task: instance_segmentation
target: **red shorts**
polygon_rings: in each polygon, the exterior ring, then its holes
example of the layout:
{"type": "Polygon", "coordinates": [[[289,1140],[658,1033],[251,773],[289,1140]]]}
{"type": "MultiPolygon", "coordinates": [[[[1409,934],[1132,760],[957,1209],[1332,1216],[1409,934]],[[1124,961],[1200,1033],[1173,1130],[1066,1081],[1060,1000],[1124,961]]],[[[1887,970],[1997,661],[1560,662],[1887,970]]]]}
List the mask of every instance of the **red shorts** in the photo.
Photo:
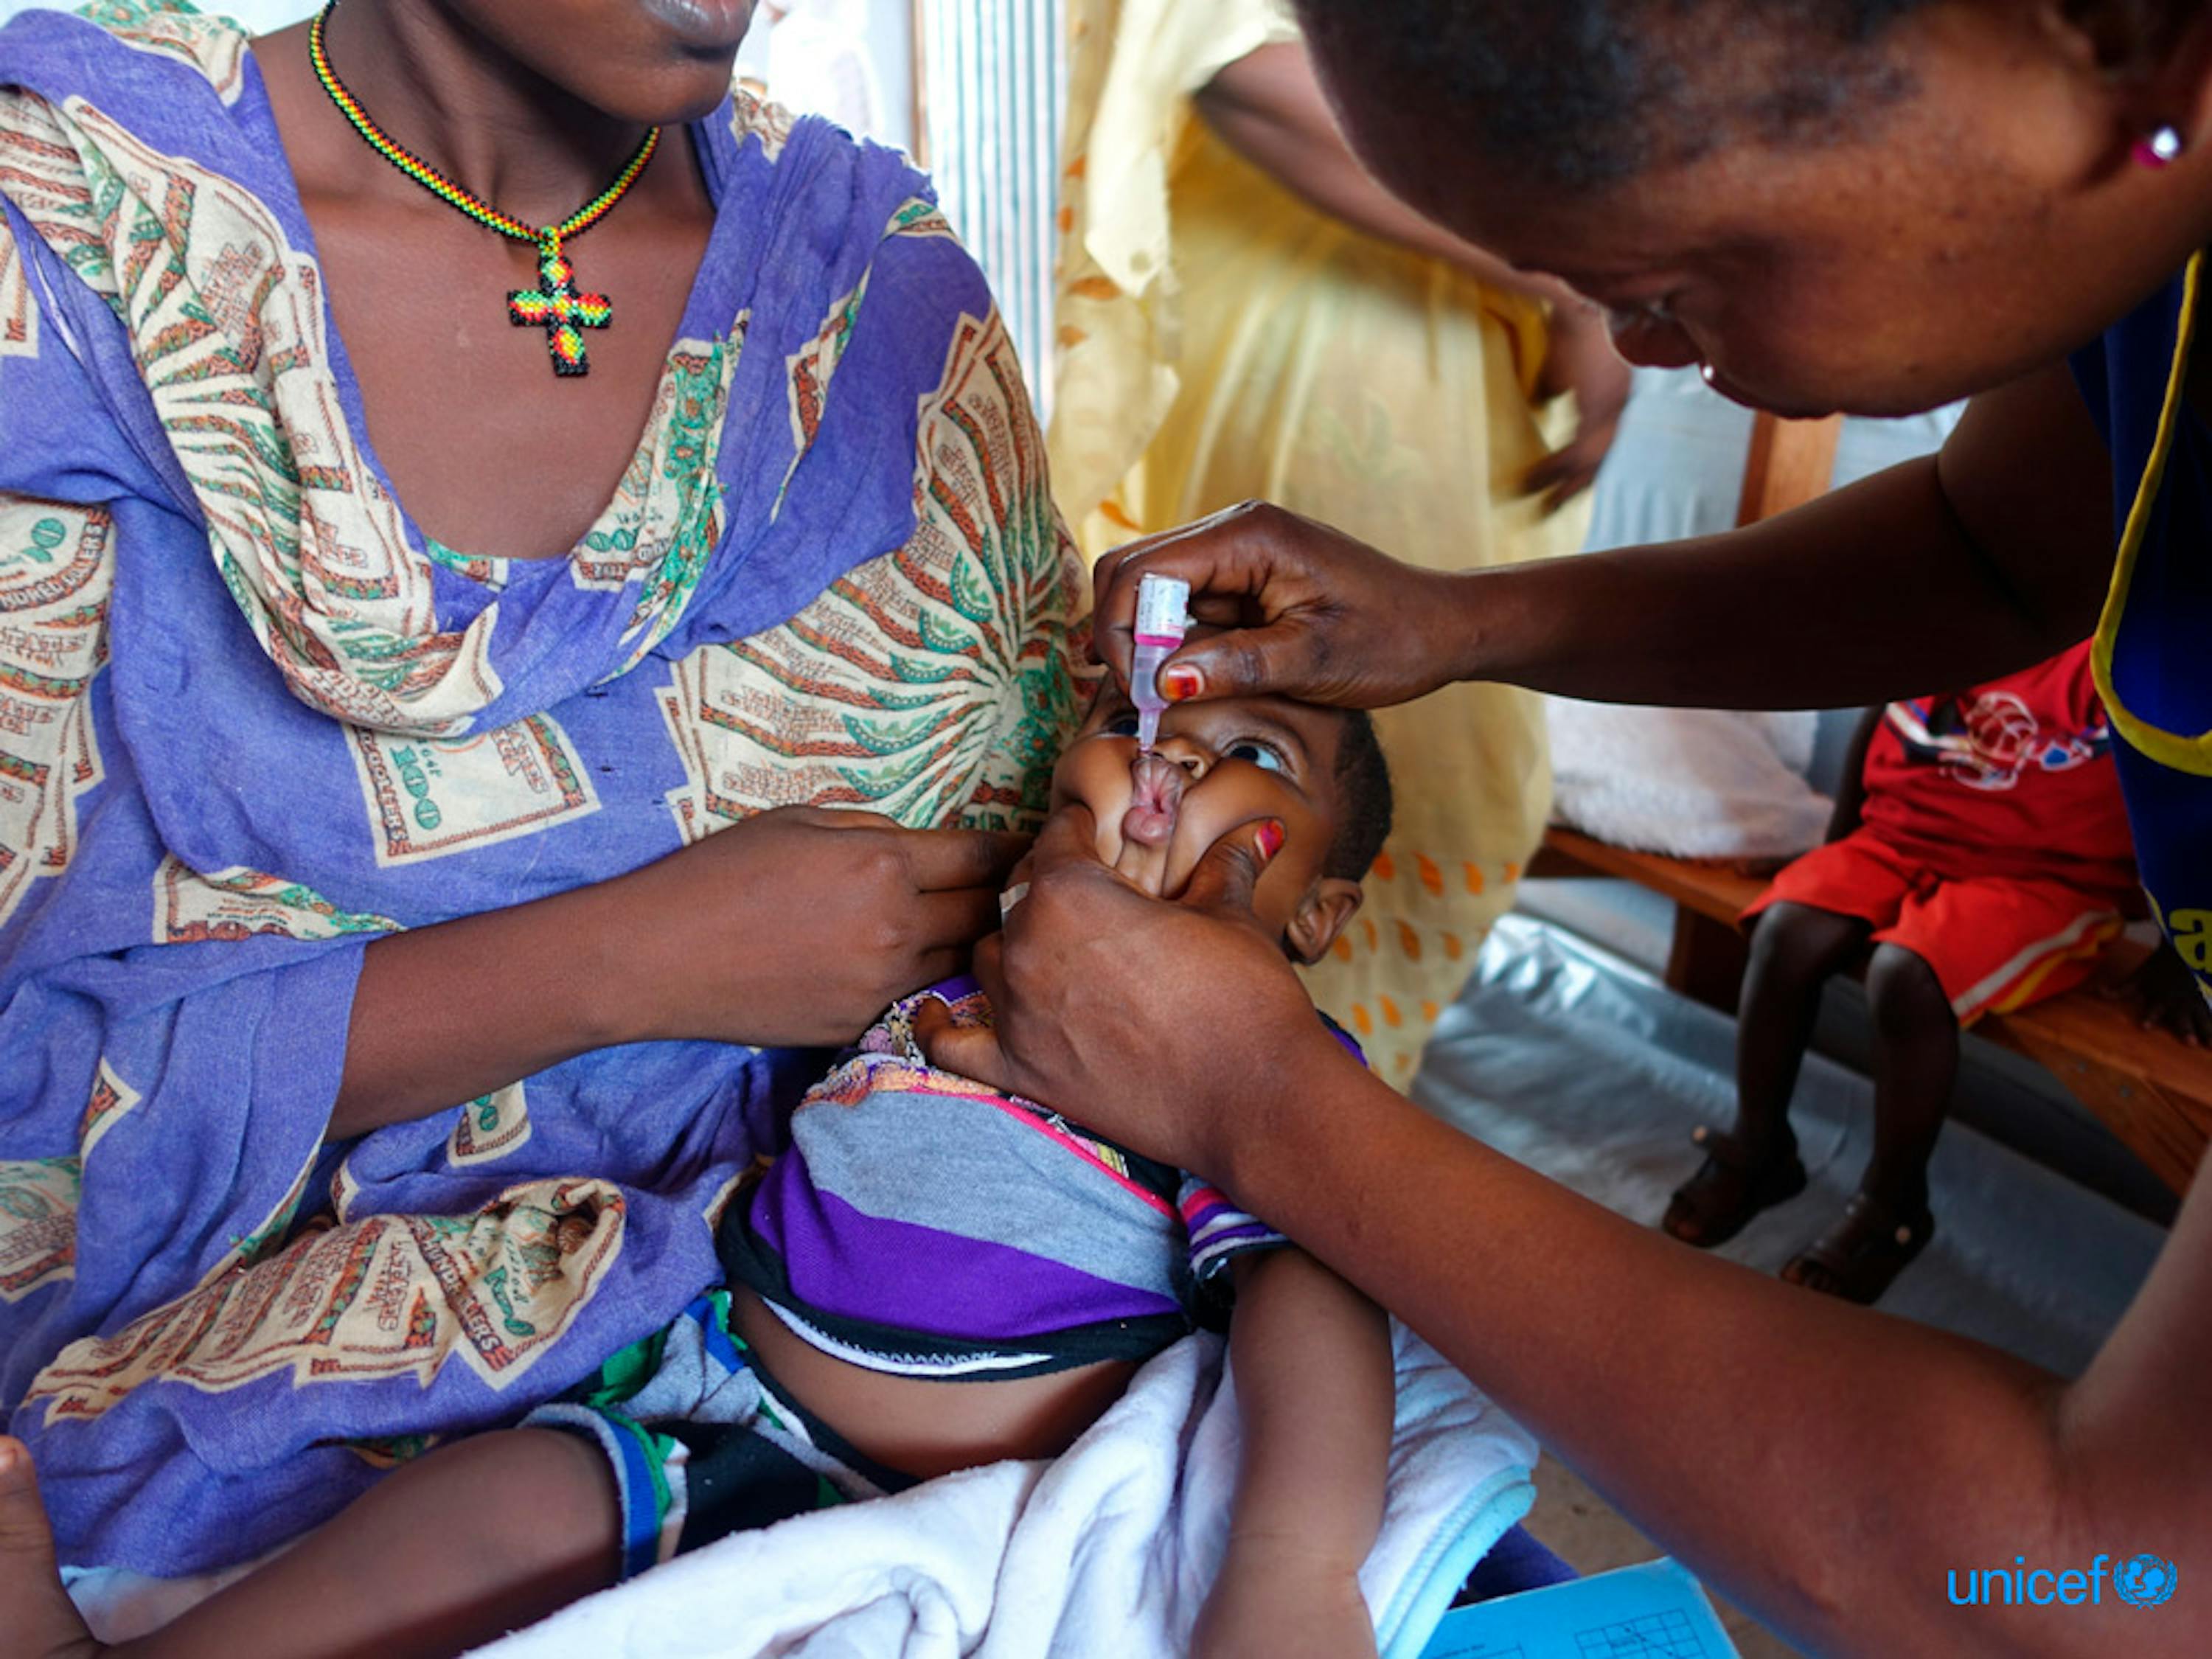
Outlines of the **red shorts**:
{"type": "Polygon", "coordinates": [[[1990,1012],[2007,1012],[2073,988],[2087,976],[2102,949],[2124,926],[2114,894],[2089,891],[2059,881],[2009,877],[1941,878],[1864,829],[1818,848],[1785,867],[1743,915],[1746,923],[1772,903],[1790,902],[1861,920],[1872,927],[1874,942],[1893,944],[1929,963],[1962,1027],[1990,1012]]]}

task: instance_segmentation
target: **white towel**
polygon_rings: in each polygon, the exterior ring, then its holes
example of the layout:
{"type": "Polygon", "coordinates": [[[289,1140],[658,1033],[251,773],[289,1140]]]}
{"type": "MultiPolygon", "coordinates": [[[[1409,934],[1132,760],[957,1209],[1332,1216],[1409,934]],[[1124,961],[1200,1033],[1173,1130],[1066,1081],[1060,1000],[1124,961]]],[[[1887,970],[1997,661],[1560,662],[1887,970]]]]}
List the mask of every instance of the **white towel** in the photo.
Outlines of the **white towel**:
{"type": "MultiPolygon", "coordinates": [[[[1060,1459],[993,1465],[927,1483],[895,1497],[821,1511],[717,1541],[478,1651],[489,1659],[749,1659],[754,1655],[877,1659],[1127,1659],[1182,1654],[1224,1551],[1239,1434],[1232,1389],[1224,1388],[1221,1340],[1199,1334],[1179,1343],[1142,1369],[1126,1395],[1060,1459]]],[[[1533,1502],[1534,1442],[1426,1345],[1394,1323],[1399,1400],[1383,1526],[1362,1577],[1386,1659],[1414,1659],[1468,1570],[1533,1502]]]]}
{"type": "Polygon", "coordinates": [[[1800,854],[1823,841],[1833,806],[1803,776],[1810,763],[1820,717],[1811,711],[1757,713],[1631,707],[1553,697],[1546,699],[1558,819],[1611,844],[1692,859],[1784,859],[1800,854]]]}

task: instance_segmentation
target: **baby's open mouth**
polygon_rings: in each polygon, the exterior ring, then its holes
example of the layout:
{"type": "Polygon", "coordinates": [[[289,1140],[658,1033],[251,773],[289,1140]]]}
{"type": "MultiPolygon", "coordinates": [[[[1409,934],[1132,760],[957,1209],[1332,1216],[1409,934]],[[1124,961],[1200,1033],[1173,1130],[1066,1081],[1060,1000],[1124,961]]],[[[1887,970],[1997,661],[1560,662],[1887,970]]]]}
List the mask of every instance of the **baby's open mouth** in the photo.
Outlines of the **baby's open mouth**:
{"type": "Polygon", "coordinates": [[[1121,822],[1124,841],[1161,850],[1166,848],[1172,837],[1188,775],[1185,769],[1159,754],[1140,755],[1132,762],[1133,799],[1121,822]]]}

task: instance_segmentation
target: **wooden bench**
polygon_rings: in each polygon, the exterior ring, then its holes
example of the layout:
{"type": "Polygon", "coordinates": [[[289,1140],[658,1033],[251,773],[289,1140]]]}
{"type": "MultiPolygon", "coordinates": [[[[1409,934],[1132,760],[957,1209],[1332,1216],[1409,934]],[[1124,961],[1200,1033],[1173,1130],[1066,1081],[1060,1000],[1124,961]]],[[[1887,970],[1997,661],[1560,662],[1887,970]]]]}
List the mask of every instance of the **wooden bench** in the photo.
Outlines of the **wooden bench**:
{"type": "MultiPolygon", "coordinates": [[[[1974,1031],[2041,1063],[2177,1194],[2186,1190],[2212,1135],[2212,1051],[2191,1048],[2162,1032],[2143,1030],[2128,1007],[2083,988],[2014,1014],[1987,1016],[1974,1031]]],[[[1747,952],[1735,920],[1765,886],[1763,879],[1730,867],[1617,848],[1564,828],[1553,827],[1527,873],[1532,877],[1598,875],[1628,880],[1662,895],[1677,906],[1665,981],[1673,988],[1733,1016],[1747,952]]]]}

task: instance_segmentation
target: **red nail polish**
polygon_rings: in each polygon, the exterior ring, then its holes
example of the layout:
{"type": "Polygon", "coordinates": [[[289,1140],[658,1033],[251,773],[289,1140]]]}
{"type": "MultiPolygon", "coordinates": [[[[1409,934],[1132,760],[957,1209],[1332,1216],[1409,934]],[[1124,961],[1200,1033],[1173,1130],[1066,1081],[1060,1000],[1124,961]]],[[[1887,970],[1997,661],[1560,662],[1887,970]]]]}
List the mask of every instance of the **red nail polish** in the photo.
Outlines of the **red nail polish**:
{"type": "Polygon", "coordinates": [[[1258,854],[1263,866],[1273,860],[1283,844],[1285,834],[1282,825],[1278,822],[1271,820],[1262,824],[1255,837],[1258,854]]]}
{"type": "Polygon", "coordinates": [[[1169,702],[1182,702],[1195,696],[1200,689],[1202,682],[1198,672],[1189,667],[1177,666],[1164,670],[1158,677],[1158,684],[1162,694],[1169,702]]]}

